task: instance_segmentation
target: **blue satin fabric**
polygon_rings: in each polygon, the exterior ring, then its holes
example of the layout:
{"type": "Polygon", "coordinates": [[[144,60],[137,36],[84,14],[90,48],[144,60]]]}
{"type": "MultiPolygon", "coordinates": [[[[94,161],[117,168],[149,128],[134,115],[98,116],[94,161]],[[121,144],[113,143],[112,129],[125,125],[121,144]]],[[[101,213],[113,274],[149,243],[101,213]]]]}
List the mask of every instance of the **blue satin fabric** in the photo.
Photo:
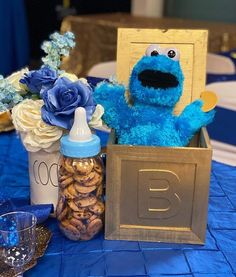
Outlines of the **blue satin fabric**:
{"type": "MultiPolygon", "coordinates": [[[[207,74],[207,84],[217,82],[232,81],[236,81],[236,74],[207,74]]],[[[232,50],[226,52],[222,52],[218,53],[218,54],[226,57],[230,59],[234,64],[236,70],[236,49],[232,49],[232,50]]]]}
{"type": "MultiPolygon", "coordinates": [[[[195,245],[143,242],[113,241],[104,240],[103,233],[93,240],[85,242],[74,242],[67,239],[60,233],[55,219],[49,218],[45,224],[53,231],[53,236],[45,255],[38,260],[38,265],[25,273],[25,277],[57,276],[62,277],[97,276],[147,276],[179,276],[188,277],[192,276],[197,277],[233,277],[236,271],[236,168],[219,163],[213,161],[212,168],[210,191],[207,236],[205,246],[195,245]]],[[[0,189],[1,197],[17,199],[19,205],[25,205],[29,203],[29,185],[27,161],[27,154],[23,147],[17,134],[13,131],[8,133],[0,133],[0,189]]]]}
{"type": "Polygon", "coordinates": [[[223,108],[221,107],[216,107],[215,110],[216,110],[216,114],[213,122],[207,126],[207,128],[210,138],[221,142],[236,146],[236,128],[232,125],[234,124],[231,123],[236,121],[236,112],[232,110],[223,108]]]}
{"type": "Polygon", "coordinates": [[[0,191],[0,215],[9,212],[18,210],[32,212],[36,215],[39,223],[41,223],[47,219],[49,215],[53,210],[52,205],[38,205],[30,206],[29,199],[29,184],[28,169],[27,165],[28,161],[27,153],[22,146],[18,137],[14,131],[9,133],[1,133],[0,136],[0,191]]]}
{"type": "MultiPolygon", "coordinates": [[[[233,126],[232,122],[236,122],[236,112],[232,110],[224,108],[218,106],[214,109],[216,110],[216,114],[213,122],[209,125],[207,127],[208,132],[211,139],[224,143],[234,146],[236,146],[236,130],[233,126]]],[[[207,82],[208,84],[216,82],[232,81],[236,81],[236,74],[207,74],[207,82]]],[[[231,55],[236,53],[236,49],[234,49],[228,52],[218,53],[231,59],[235,65],[235,69],[236,67],[236,59],[231,55]]]]}
{"type": "Polygon", "coordinates": [[[51,212],[52,214],[53,210],[53,206],[52,204],[32,205],[26,205],[22,204],[25,202],[29,202],[24,199],[11,199],[7,198],[9,199],[0,199],[0,216],[6,213],[12,212],[15,211],[21,211],[33,213],[37,218],[37,223],[42,223],[46,220],[47,220],[51,212]]]}
{"type": "Polygon", "coordinates": [[[236,81],[236,75],[234,74],[207,74],[207,82],[208,84],[216,82],[232,81],[236,81]]]}
{"type": "Polygon", "coordinates": [[[15,0],[5,1],[1,0],[0,3],[0,66],[0,74],[5,76],[10,74],[15,71],[29,64],[29,46],[27,26],[25,9],[23,0],[15,0]]]}

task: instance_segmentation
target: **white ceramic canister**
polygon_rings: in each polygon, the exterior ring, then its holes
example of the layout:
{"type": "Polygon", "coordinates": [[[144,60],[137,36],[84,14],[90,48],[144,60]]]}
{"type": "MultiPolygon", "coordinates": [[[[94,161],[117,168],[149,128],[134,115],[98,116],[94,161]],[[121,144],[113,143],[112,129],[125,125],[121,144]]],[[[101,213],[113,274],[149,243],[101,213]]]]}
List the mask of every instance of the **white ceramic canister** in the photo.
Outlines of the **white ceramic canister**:
{"type": "Polygon", "coordinates": [[[58,164],[60,153],[59,151],[49,153],[43,150],[36,152],[29,152],[29,165],[30,187],[30,196],[31,204],[54,204],[54,210],[55,212],[58,199],[58,164]]]}

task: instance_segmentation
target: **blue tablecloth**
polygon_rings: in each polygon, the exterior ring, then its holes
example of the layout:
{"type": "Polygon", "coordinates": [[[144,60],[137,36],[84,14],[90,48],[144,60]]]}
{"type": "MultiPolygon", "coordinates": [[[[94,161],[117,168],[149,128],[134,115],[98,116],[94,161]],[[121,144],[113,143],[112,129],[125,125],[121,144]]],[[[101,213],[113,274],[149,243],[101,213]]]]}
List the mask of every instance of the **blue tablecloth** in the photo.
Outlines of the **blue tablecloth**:
{"type": "MultiPolygon", "coordinates": [[[[53,237],[44,257],[39,259],[37,266],[28,271],[25,275],[27,277],[35,277],[50,276],[54,277],[105,276],[182,276],[187,277],[191,276],[198,277],[229,277],[236,276],[236,168],[215,162],[213,162],[212,169],[209,206],[209,212],[206,244],[204,246],[140,242],[116,241],[110,241],[104,240],[103,234],[93,240],[85,242],[71,242],[60,234],[55,219],[49,219],[46,224],[53,232],[53,237]]],[[[0,202],[2,197],[18,198],[23,202],[29,202],[29,184],[27,162],[27,154],[15,132],[0,133],[0,202]]]]}

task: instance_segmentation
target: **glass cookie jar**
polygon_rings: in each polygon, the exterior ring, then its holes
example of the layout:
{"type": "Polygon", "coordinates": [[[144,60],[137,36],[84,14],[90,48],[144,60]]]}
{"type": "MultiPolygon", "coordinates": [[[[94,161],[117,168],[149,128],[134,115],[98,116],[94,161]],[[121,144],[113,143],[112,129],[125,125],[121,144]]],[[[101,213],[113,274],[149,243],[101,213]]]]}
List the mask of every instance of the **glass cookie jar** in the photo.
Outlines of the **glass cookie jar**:
{"type": "Polygon", "coordinates": [[[59,198],[57,208],[57,217],[61,231],[70,239],[75,240],[88,240],[92,238],[102,229],[103,223],[104,205],[102,197],[103,185],[103,167],[101,159],[99,156],[87,158],[72,158],[63,156],[60,160],[59,165],[59,198]]]}
{"type": "MultiPolygon", "coordinates": [[[[81,135],[73,131],[83,127],[79,126],[76,126],[76,117],[75,122],[71,130],[69,135],[65,136],[61,139],[61,151],[62,155],[59,162],[59,195],[56,213],[60,229],[66,237],[72,240],[90,240],[103,228],[104,205],[102,191],[103,193],[103,164],[99,155],[100,149],[100,141],[98,137],[90,133],[86,136],[84,131],[81,135]]],[[[76,115],[80,118],[81,118],[81,115],[76,115]]],[[[87,133],[91,130],[87,129],[87,133]]]]}

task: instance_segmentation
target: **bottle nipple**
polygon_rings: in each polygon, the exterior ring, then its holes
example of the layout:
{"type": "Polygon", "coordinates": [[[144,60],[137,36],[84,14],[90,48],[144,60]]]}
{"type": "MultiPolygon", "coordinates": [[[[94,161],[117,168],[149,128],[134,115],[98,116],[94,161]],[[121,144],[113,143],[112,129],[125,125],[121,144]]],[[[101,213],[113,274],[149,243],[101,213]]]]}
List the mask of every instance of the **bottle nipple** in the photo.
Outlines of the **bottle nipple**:
{"type": "Polygon", "coordinates": [[[75,111],[74,118],[74,122],[72,127],[69,133],[69,139],[70,141],[79,142],[84,142],[92,140],[92,134],[90,129],[87,123],[86,116],[86,110],[82,107],[78,107],[75,111]]]}

